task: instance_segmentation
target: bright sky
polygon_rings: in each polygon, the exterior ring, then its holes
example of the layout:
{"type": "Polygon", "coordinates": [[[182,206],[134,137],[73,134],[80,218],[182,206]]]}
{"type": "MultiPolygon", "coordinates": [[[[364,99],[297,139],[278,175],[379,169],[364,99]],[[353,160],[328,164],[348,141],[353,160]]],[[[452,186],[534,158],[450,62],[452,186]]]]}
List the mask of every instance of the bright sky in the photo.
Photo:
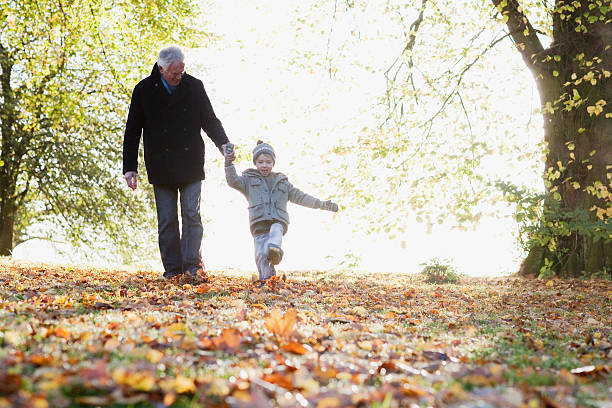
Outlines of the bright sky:
{"type": "MultiPolygon", "coordinates": [[[[326,63],[321,57],[309,59],[312,69],[287,65],[296,59],[296,50],[326,55],[327,34],[320,36],[296,35],[290,20],[296,6],[285,0],[258,2],[239,0],[220,0],[212,3],[205,9],[206,19],[212,23],[211,30],[223,38],[212,47],[188,52],[187,70],[202,79],[217,114],[242,158],[246,158],[259,138],[271,143],[277,151],[277,162],[274,170],[286,173],[295,186],[317,197],[342,202],[327,185],[325,173],[332,169],[319,158],[322,153],[366,124],[369,105],[384,91],[385,82],[380,72],[365,73],[358,69],[347,74],[353,81],[332,81],[315,62],[326,63]]],[[[285,254],[280,270],[336,268],[349,265],[359,258],[358,270],[411,273],[421,270],[420,264],[434,258],[450,258],[461,273],[474,276],[497,275],[516,272],[520,261],[520,254],[514,239],[516,227],[510,219],[485,219],[475,231],[463,232],[441,227],[428,234],[424,226],[414,223],[403,239],[408,244],[403,249],[399,242],[355,231],[348,213],[331,213],[290,204],[291,225],[283,243],[285,254]]],[[[204,261],[208,269],[232,268],[255,271],[252,239],[248,227],[247,201],[242,195],[225,184],[222,160],[207,137],[207,177],[203,189],[202,217],[205,223],[203,250],[204,261]]],[[[354,52],[367,62],[379,60],[384,68],[396,57],[399,44],[384,44],[374,33],[382,28],[373,26],[370,40],[364,42],[354,52]]],[[[45,261],[65,261],[46,243],[29,242],[15,249],[13,258],[45,261]]],[[[332,28],[331,9],[321,14],[321,29],[327,33],[332,28]]],[[[252,165],[244,159],[236,163],[239,172],[252,165]]],[[[520,120],[525,121],[532,110],[529,100],[520,120]]],[[[161,263],[158,258],[145,262],[161,271],[161,263]]],[[[516,105],[515,99],[507,102],[524,109],[526,104],[516,105]]]]}

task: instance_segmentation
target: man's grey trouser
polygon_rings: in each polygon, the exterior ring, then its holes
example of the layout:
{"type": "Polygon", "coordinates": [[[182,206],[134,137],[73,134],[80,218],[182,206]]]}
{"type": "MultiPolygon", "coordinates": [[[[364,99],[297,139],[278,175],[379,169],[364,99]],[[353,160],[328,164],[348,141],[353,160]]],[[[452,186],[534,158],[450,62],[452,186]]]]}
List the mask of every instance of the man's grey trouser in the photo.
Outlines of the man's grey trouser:
{"type": "Polygon", "coordinates": [[[154,190],[158,222],[158,232],[160,253],[166,276],[170,277],[185,272],[196,273],[198,269],[203,267],[201,253],[201,245],[203,233],[203,228],[200,214],[201,180],[194,183],[177,186],[168,186],[154,185],[154,190]],[[179,227],[177,201],[180,193],[180,199],[182,232],[179,232],[179,227]]]}
{"type": "Polygon", "coordinates": [[[254,239],[255,259],[259,274],[259,280],[269,279],[272,276],[276,275],[275,267],[268,262],[268,250],[270,244],[280,247],[282,243],[282,239],[284,228],[281,223],[273,223],[270,228],[270,231],[267,233],[256,235],[254,239]]]}

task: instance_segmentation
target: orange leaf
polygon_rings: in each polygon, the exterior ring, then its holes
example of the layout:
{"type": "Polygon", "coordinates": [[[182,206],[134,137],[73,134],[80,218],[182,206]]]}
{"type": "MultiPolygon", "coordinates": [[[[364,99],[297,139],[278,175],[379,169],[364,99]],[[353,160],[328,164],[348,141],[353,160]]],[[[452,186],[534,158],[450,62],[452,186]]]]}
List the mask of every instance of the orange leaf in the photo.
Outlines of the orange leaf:
{"type": "Polygon", "coordinates": [[[240,333],[238,333],[236,329],[231,328],[229,329],[223,329],[221,337],[222,337],[225,348],[233,350],[239,349],[241,341],[241,337],[240,333]]]}
{"type": "Polygon", "coordinates": [[[282,350],[290,352],[295,354],[302,355],[306,354],[307,350],[301,343],[298,343],[294,341],[291,341],[291,342],[281,347],[282,350]]]}
{"type": "Polygon", "coordinates": [[[111,338],[105,342],[103,347],[105,351],[111,352],[112,351],[116,350],[121,344],[117,339],[111,338]]]}
{"type": "Polygon", "coordinates": [[[46,366],[51,365],[51,364],[54,360],[51,356],[47,356],[40,354],[36,353],[31,355],[28,359],[29,362],[36,365],[41,366],[46,366]]]}
{"type": "Polygon", "coordinates": [[[67,329],[60,327],[61,328],[56,328],[54,331],[55,336],[58,337],[66,339],[69,339],[71,334],[67,329]]]}
{"type": "Polygon", "coordinates": [[[251,305],[252,308],[257,308],[265,310],[267,307],[265,305],[258,303],[256,303],[251,305]]]}
{"type": "Polygon", "coordinates": [[[289,337],[293,330],[293,328],[297,321],[297,313],[295,309],[291,309],[287,311],[283,316],[277,308],[273,308],[268,318],[265,323],[265,327],[267,328],[269,332],[281,338],[285,338],[289,337]]]}
{"type": "Polygon", "coordinates": [[[207,292],[210,290],[211,286],[206,284],[201,284],[197,287],[196,291],[198,294],[202,294],[207,292]]]}
{"type": "Polygon", "coordinates": [[[169,407],[167,406],[171,406],[175,402],[177,398],[176,394],[171,392],[164,395],[163,402],[164,406],[169,407]]]}
{"type": "Polygon", "coordinates": [[[273,374],[264,375],[261,380],[277,385],[290,391],[294,389],[293,381],[290,375],[278,373],[271,373],[273,374]]]}

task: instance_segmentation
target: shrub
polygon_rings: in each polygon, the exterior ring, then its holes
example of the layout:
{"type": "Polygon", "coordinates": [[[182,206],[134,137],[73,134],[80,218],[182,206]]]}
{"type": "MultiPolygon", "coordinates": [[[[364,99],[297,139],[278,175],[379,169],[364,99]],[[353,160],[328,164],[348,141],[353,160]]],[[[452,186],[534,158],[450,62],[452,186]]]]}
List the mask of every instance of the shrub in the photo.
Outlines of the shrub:
{"type": "Polygon", "coordinates": [[[427,283],[457,283],[461,278],[461,274],[457,272],[456,268],[451,265],[449,260],[439,260],[436,258],[432,258],[429,262],[420,264],[424,266],[421,273],[427,283]]]}

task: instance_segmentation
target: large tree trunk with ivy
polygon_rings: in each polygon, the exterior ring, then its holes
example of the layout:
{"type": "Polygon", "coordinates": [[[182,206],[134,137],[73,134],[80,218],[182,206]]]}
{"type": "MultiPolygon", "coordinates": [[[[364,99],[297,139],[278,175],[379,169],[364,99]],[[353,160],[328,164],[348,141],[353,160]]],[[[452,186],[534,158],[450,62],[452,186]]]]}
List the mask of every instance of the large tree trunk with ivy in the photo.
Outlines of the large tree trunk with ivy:
{"type": "Polygon", "coordinates": [[[542,203],[542,213],[539,224],[533,231],[531,238],[531,249],[520,270],[520,274],[537,276],[544,271],[563,276],[591,275],[612,268],[611,203],[610,177],[612,161],[612,115],[607,102],[611,100],[612,88],[611,72],[612,68],[612,13],[608,2],[585,0],[569,2],[557,1],[552,12],[554,40],[548,49],[543,47],[535,31],[516,0],[492,0],[496,7],[500,10],[518,49],[536,81],[541,100],[544,123],[544,134],[547,147],[544,178],[546,193],[542,203]]]}

